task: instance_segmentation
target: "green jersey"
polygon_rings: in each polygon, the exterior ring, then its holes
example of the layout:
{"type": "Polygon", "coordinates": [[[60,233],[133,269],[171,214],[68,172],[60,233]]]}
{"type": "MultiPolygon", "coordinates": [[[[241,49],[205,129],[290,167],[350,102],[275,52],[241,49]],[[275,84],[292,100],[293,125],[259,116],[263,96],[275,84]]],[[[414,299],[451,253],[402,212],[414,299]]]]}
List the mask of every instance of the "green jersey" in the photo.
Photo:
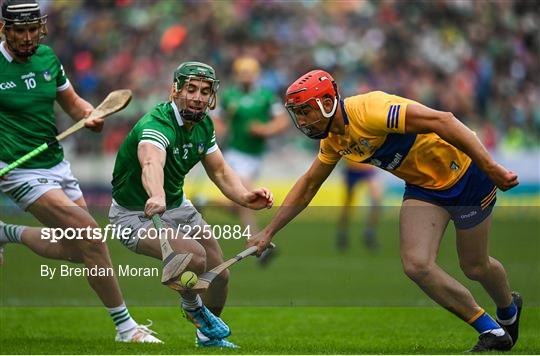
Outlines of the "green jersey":
{"type": "Polygon", "coordinates": [[[142,172],[137,153],[139,143],[144,142],[152,144],[166,152],[166,161],[164,167],[164,186],[167,209],[175,208],[181,205],[183,198],[183,186],[185,177],[192,167],[196,165],[204,156],[218,150],[213,123],[208,114],[203,120],[192,127],[191,131],[186,129],[176,106],[173,102],[160,103],[139,120],[123,142],[118,152],[113,173],[112,187],[113,185],[112,195],[117,204],[131,210],[143,210],[146,202],[149,197],[143,186],[141,176],[142,172]]]}
{"type": "MultiPolygon", "coordinates": [[[[57,134],[56,121],[54,110],[54,103],[58,92],[67,89],[70,85],[59,60],[50,47],[40,44],[35,54],[25,63],[15,62],[7,50],[4,41],[0,45],[0,161],[10,163],[44,143],[53,140],[57,134]]],[[[63,151],[61,145],[57,144],[37,156],[24,163],[20,168],[50,168],[62,161],[63,157],[63,151]]]]}
{"type": "Polygon", "coordinates": [[[275,96],[270,90],[263,88],[255,88],[248,92],[246,92],[236,87],[232,87],[224,92],[220,101],[224,119],[228,120],[229,133],[227,143],[227,147],[249,154],[259,156],[263,154],[265,150],[265,138],[254,136],[250,133],[250,125],[256,122],[265,123],[270,122],[277,109],[282,108],[276,102],[275,96]]]}

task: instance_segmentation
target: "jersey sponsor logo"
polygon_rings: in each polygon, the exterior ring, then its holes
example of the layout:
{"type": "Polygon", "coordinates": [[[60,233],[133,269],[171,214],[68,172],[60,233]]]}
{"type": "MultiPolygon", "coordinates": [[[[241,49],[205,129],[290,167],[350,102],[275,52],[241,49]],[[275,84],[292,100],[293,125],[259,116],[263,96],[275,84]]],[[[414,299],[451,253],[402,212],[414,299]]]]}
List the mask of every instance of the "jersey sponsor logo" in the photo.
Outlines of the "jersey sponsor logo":
{"type": "Polygon", "coordinates": [[[359,144],[355,143],[353,145],[345,149],[337,151],[342,156],[351,154],[354,152],[360,155],[364,155],[366,153],[357,145],[359,144]]]}
{"type": "MultiPolygon", "coordinates": [[[[389,162],[386,166],[382,167],[383,169],[388,170],[393,170],[398,166],[399,166],[403,158],[403,155],[399,153],[395,153],[393,160],[389,162]]],[[[368,161],[368,163],[375,166],[380,167],[384,164],[381,160],[374,158],[373,158],[368,161]]]]}
{"type": "Polygon", "coordinates": [[[31,78],[34,78],[36,76],[34,72],[29,72],[31,73],[28,73],[24,75],[21,76],[22,81],[23,80],[31,78]]]}
{"type": "Polygon", "coordinates": [[[403,158],[403,155],[399,154],[401,153],[396,153],[393,160],[387,165],[386,169],[388,170],[392,170],[397,166],[398,166],[403,158]]]}
{"type": "Polygon", "coordinates": [[[41,184],[46,184],[48,183],[48,179],[44,178],[38,178],[38,182],[41,184]]]}
{"type": "Polygon", "coordinates": [[[44,79],[48,82],[51,81],[52,77],[49,71],[45,71],[43,74],[44,79]]]}
{"type": "Polygon", "coordinates": [[[338,152],[341,156],[348,155],[352,153],[352,150],[348,148],[347,149],[339,150],[338,152]]]}
{"type": "Polygon", "coordinates": [[[12,81],[10,81],[6,82],[0,83],[0,90],[4,90],[16,88],[16,84],[12,81]]]}
{"type": "Polygon", "coordinates": [[[387,116],[387,128],[391,128],[396,129],[398,128],[398,124],[400,109],[400,105],[391,105],[387,116]]]}
{"type": "Polygon", "coordinates": [[[466,214],[461,215],[460,218],[463,219],[467,219],[472,217],[476,215],[477,213],[477,211],[475,210],[472,211],[466,214]]]}

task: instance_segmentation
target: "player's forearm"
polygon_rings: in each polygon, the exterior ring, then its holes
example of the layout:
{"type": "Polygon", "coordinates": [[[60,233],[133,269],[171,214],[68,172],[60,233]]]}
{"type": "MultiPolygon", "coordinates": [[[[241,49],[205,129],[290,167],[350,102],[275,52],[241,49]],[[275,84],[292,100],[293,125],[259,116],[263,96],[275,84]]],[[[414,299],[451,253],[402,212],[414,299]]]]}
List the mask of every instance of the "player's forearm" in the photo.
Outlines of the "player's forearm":
{"type": "Polygon", "coordinates": [[[211,179],[225,196],[232,201],[242,206],[246,206],[246,202],[244,202],[242,198],[248,191],[241,182],[240,178],[230,167],[225,166],[222,171],[218,172],[214,172],[210,177],[211,179]]]}
{"type": "Polygon", "coordinates": [[[496,163],[483,145],[473,131],[462,123],[450,113],[447,113],[447,117],[443,120],[436,131],[436,132],[440,137],[466,154],[484,171],[488,172],[496,163]]]}
{"type": "Polygon", "coordinates": [[[74,121],[78,121],[84,118],[88,112],[90,112],[94,109],[92,105],[88,102],[79,96],[75,96],[72,100],[71,103],[64,108],[66,112],[74,121]]]}
{"type": "Polygon", "coordinates": [[[163,188],[164,182],[164,178],[163,167],[159,163],[150,161],[143,164],[142,167],[142,173],[141,177],[143,186],[149,197],[165,197],[165,192],[163,188]]]}
{"type": "Polygon", "coordinates": [[[287,195],[282,205],[269,225],[264,230],[268,235],[273,236],[304,210],[308,206],[320,187],[320,185],[314,184],[309,182],[306,176],[302,176],[295,184],[291,190],[287,195]]]}

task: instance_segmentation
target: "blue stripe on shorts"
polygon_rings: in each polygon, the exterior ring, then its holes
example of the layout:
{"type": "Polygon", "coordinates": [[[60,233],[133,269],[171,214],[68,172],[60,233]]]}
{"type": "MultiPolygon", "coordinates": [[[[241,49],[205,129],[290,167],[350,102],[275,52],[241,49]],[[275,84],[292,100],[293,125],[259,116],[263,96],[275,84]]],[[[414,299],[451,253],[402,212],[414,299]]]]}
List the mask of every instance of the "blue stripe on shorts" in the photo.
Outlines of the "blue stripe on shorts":
{"type": "Polygon", "coordinates": [[[496,201],[496,187],[486,174],[480,170],[473,161],[464,175],[453,187],[443,190],[436,190],[423,188],[412,184],[406,184],[405,192],[403,199],[415,199],[424,201],[438,205],[446,209],[450,214],[456,228],[459,229],[469,229],[479,224],[487,218],[491,213],[496,201]]]}

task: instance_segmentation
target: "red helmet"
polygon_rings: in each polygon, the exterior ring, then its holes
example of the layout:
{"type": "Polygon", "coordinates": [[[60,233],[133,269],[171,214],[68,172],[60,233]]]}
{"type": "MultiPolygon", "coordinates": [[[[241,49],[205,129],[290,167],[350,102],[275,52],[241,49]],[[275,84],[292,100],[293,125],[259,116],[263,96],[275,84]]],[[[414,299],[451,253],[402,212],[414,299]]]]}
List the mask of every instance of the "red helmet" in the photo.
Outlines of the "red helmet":
{"type": "Polygon", "coordinates": [[[325,71],[321,70],[313,70],[302,76],[289,86],[286,93],[286,101],[285,105],[296,127],[309,137],[317,139],[327,137],[332,120],[338,106],[339,96],[337,89],[337,84],[331,75],[325,71]],[[313,122],[308,125],[301,126],[298,122],[297,115],[298,109],[307,105],[321,113],[323,117],[321,120],[329,120],[324,132],[315,132],[310,126],[320,121],[313,122]],[[324,108],[322,101],[325,96],[329,96],[333,98],[334,103],[332,108],[328,113],[324,108]]]}

